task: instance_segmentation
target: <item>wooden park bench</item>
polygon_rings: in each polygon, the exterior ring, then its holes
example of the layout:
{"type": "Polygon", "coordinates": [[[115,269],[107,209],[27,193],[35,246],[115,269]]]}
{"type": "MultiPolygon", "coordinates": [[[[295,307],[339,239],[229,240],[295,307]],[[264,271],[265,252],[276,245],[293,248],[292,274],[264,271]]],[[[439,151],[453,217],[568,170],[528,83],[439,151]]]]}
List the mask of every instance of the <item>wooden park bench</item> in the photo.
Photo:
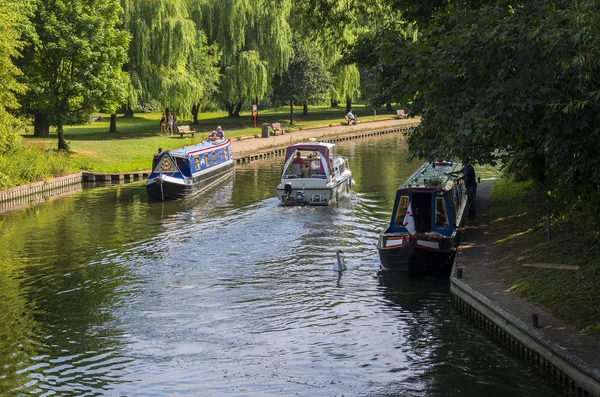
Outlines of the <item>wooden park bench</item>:
{"type": "Polygon", "coordinates": [[[180,138],[183,138],[183,135],[186,134],[191,134],[191,135],[193,138],[196,131],[191,129],[189,125],[181,125],[179,126],[178,127],[178,132],[180,136],[180,138]]]}
{"type": "Polygon", "coordinates": [[[402,109],[398,109],[397,111],[396,109],[396,113],[399,119],[408,118],[408,114],[402,109]]]}
{"type": "Polygon", "coordinates": [[[271,128],[273,131],[273,135],[277,135],[277,131],[281,132],[279,133],[283,133],[283,132],[281,128],[281,123],[271,123],[271,128]]]}

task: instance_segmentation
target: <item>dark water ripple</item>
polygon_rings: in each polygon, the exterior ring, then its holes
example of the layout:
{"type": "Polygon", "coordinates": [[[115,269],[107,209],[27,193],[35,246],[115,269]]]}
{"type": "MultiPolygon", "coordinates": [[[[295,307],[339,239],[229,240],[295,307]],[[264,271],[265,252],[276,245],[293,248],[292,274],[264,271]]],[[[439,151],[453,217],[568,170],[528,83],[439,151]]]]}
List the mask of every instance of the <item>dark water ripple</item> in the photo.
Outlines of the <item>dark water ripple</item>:
{"type": "Polygon", "coordinates": [[[358,187],[337,206],[322,208],[279,208],[274,191],[282,158],[239,166],[234,177],[194,199],[169,203],[148,203],[141,184],[91,190],[22,211],[0,215],[0,309],[0,395],[121,396],[289,396],[547,396],[560,395],[453,310],[447,280],[409,280],[380,273],[375,241],[388,219],[396,186],[416,165],[403,164],[404,142],[401,135],[340,144],[339,151],[348,154],[358,187]],[[349,269],[341,274],[332,270],[339,249],[349,269]]]}

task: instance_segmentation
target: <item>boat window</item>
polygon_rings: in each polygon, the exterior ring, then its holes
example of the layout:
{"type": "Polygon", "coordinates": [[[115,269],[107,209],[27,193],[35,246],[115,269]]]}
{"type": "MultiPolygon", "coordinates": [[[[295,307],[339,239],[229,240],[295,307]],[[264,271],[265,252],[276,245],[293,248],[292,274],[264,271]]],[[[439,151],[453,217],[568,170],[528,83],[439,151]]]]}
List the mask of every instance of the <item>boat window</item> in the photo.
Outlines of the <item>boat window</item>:
{"type": "Polygon", "coordinates": [[[435,224],[435,228],[448,228],[449,226],[448,218],[446,210],[445,201],[443,197],[436,197],[436,211],[435,224]]]}
{"type": "Polygon", "coordinates": [[[177,157],[176,160],[177,165],[179,169],[184,176],[191,177],[191,171],[189,161],[186,159],[181,158],[177,157]]]}
{"type": "Polygon", "coordinates": [[[209,161],[209,157],[207,153],[204,154],[205,168],[206,168],[210,166],[209,161]]]}
{"type": "Polygon", "coordinates": [[[213,151],[212,154],[212,164],[215,165],[217,164],[217,156],[215,151],[213,151]]]}
{"type": "Polygon", "coordinates": [[[225,148],[224,150],[223,148],[225,159],[228,160],[229,160],[229,153],[227,148],[225,148]]]}
{"type": "Polygon", "coordinates": [[[194,156],[194,166],[197,171],[199,171],[201,166],[200,160],[199,156],[194,156]]]}
{"type": "Polygon", "coordinates": [[[399,205],[396,214],[395,221],[395,225],[398,226],[403,226],[404,222],[404,218],[406,214],[409,204],[409,196],[401,196],[399,205]]]}

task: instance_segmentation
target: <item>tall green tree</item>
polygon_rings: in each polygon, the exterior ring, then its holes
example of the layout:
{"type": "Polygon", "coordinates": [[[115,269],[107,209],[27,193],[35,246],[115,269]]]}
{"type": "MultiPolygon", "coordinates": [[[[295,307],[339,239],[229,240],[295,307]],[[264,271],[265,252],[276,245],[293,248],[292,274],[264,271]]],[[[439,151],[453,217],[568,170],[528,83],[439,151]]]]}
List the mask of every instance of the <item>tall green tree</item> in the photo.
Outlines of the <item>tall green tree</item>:
{"type": "Polygon", "coordinates": [[[0,0],[0,43],[0,79],[1,83],[0,88],[0,155],[15,150],[19,145],[20,138],[13,127],[13,118],[9,111],[19,108],[17,94],[25,94],[26,86],[18,81],[21,71],[14,65],[14,60],[21,56],[20,52],[24,44],[20,37],[28,27],[29,5],[27,1],[19,0],[0,0]]]}
{"type": "Polygon", "coordinates": [[[121,9],[118,0],[46,0],[37,2],[34,16],[32,20],[34,31],[23,52],[24,56],[22,66],[24,81],[30,89],[25,99],[29,112],[38,112],[44,115],[50,125],[56,126],[58,134],[58,150],[68,150],[68,145],[64,138],[64,124],[96,111],[100,108],[113,108],[124,100],[127,76],[122,70],[122,66],[126,61],[126,53],[128,46],[128,35],[124,30],[119,29],[121,9]]]}
{"type": "Polygon", "coordinates": [[[331,85],[331,79],[328,71],[324,64],[322,54],[317,47],[311,45],[311,42],[306,41],[294,40],[294,55],[290,62],[287,70],[283,74],[275,90],[275,95],[282,100],[288,102],[290,107],[290,124],[294,124],[294,104],[305,104],[318,103],[323,101],[327,98],[327,94],[331,85]]]}
{"type": "Polygon", "coordinates": [[[129,115],[142,104],[157,102],[163,107],[169,107],[181,115],[189,115],[199,102],[206,99],[214,92],[219,81],[219,71],[216,66],[220,54],[216,45],[208,45],[206,36],[191,17],[190,7],[197,2],[190,0],[153,0],[143,1],[121,0],[124,9],[123,24],[132,36],[128,62],[125,69],[130,75],[130,84],[128,90],[126,111],[129,115]]]}
{"type": "Polygon", "coordinates": [[[214,1],[192,0],[192,17],[206,32],[209,43],[217,43],[221,52],[220,65],[223,76],[218,97],[227,110],[230,116],[238,116],[241,109],[251,101],[261,100],[267,92],[275,75],[283,73],[287,67],[292,54],[291,41],[292,37],[289,21],[292,0],[232,0],[214,1]]]}

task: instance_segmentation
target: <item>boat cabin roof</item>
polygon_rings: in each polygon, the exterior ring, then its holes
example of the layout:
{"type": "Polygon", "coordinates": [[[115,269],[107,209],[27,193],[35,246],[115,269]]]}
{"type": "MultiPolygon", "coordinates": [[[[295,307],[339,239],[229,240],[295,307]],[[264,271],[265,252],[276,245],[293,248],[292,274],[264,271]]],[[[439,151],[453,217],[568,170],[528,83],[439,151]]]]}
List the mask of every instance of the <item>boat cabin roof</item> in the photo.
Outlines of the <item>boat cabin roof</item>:
{"type": "Polygon", "coordinates": [[[287,160],[297,151],[309,151],[318,152],[325,158],[329,158],[330,152],[334,152],[335,144],[331,143],[319,142],[311,142],[309,143],[300,143],[290,146],[286,148],[286,152],[285,159],[287,160]]]}
{"type": "Polygon", "coordinates": [[[171,150],[168,152],[173,156],[186,158],[191,155],[196,155],[205,152],[212,151],[218,149],[223,148],[230,144],[231,140],[227,139],[228,140],[222,140],[212,141],[206,140],[194,145],[171,150]]]}
{"type": "Polygon", "coordinates": [[[398,190],[415,189],[413,188],[423,189],[446,190],[450,190],[453,186],[456,179],[459,175],[449,175],[447,173],[459,171],[461,168],[458,163],[450,160],[445,161],[438,161],[428,162],[424,164],[416,171],[403,183],[399,186],[398,190]]]}

